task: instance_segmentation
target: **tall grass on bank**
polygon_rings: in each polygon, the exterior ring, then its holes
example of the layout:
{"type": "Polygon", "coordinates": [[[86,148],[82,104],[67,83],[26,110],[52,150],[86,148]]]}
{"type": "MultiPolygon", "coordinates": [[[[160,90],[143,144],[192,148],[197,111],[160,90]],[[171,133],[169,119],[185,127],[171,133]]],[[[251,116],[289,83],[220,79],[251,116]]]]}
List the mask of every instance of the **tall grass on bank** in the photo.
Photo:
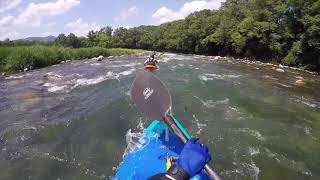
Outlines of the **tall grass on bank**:
{"type": "Polygon", "coordinates": [[[131,54],[143,52],[143,50],[138,50],[118,48],[113,48],[109,49],[97,47],[85,48],[80,48],[76,49],[57,46],[46,46],[37,45],[33,46],[27,46],[5,47],[0,47],[0,71],[5,72],[16,72],[25,68],[39,68],[52,65],[57,64],[65,60],[77,60],[96,57],[101,55],[106,57],[107,56],[114,56],[127,54],[131,54]]]}

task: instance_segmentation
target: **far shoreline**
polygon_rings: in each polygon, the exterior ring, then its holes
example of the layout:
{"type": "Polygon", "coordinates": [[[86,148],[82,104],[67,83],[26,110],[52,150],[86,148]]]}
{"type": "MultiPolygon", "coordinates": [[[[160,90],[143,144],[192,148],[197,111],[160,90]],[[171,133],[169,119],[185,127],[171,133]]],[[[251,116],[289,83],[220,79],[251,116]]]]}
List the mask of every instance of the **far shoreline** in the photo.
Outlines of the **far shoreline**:
{"type": "Polygon", "coordinates": [[[30,71],[30,70],[43,68],[46,67],[71,61],[79,61],[85,59],[92,59],[98,61],[100,61],[105,58],[110,58],[124,55],[128,55],[144,53],[145,50],[138,49],[116,48],[103,48],[99,47],[81,48],[69,48],[58,46],[46,46],[38,45],[36,46],[30,46],[8,47],[0,47],[0,76],[7,76],[13,74],[30,71]]]}
{"type": "MultiPolygon", "coordinates": [[[[253,60],[246,58],[237,58],[230,56],[221,56],[209,55],[199,54],[179,53],[173,52],[167,51],[169,52],[163,52],[159,51],[158,54],[161,53],[170,53],[175,54],[188,55],[192,56],[196,59],[201,58],[206,58],[205,61],[213,61],[217,60],[232,61],[237,61],[248,64],[262,65],[267,66],[271,66],[271,68],[277,71],[282,71],[282,69],[287,69],[299,71],[306,73],[308,73],[314,75],[320,75],[320,72],[316,71],[311,71],[303,69],[304,68],[283,65],[279,63],[269,62],[264,62],[257,60],[253,60]]],[[[100,61],[105,60],[109,60],[113,58],[126,56],[133,55],[139,55],[141,54],[150,52],[150,50],[137,49],[117,48],[102,48],[102,49],[114,51],[114,52],[109,53],[111,54],[107,56],[99,55],[92,57],[86,57],[79,59],[64,59],[57,63],[38,68],[30,68],[17,71],[3,71],[1,72],[0,77],[8,77],[8,76],[20,73],[27,72],[31,70],[40,69],[45,67],[54,66],[59,64],[63,64],[72,61],[80,61],[88,59],[91,60],[100,61]]],[[[79,48],[82,49],[91,49],[89,48],[79,48]]]]}

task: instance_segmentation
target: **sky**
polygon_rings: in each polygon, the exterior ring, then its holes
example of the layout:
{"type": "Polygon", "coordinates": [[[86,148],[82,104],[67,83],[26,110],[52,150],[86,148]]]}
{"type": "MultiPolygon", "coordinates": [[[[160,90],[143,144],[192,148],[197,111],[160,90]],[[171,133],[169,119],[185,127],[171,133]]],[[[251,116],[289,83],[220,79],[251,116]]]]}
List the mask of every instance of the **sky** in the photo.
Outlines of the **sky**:
{"type": "Polygon", "coordinates": [[[56,36],[61,33],[69,34],[73,33],[79,36],[86,36],[89,30],[98,30],[103,27],[110,26],[114,28],[121,27],[129,28],[144,25],[155,25],[184,18],[191,13],[197,11],[205,9],[218,9],[225,0],[0,0],[0,40],[4,40],[5,38],[16,39],[28,37],[41,37],[51,35],[56,36]]]}

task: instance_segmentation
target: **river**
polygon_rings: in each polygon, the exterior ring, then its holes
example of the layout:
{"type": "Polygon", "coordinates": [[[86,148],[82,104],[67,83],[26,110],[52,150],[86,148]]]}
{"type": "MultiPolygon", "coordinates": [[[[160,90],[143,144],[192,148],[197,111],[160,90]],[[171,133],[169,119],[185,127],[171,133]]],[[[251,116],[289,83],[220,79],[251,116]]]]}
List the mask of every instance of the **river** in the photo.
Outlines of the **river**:
{"type": "MultiPolygon", "coordinates": [[[[167,85],[172,95],[174,114],[193,136],[200,137],[202,142],[208,145],[213,157],[212,164],[224,179],[289,179],[293,180],[308,179],[320,179],[320,80],[318,75],[298,70],[261,63],[209,57],[165,53],[159,65],[160,69],[153,73],[167,85]]],[[[0,179],[109,179],[115,172],[128,145],[136,133],[140,133],[149,123],[136,109],[129,95],[129,91],[136,72],[144,70],[142,64],[146,57],[145,55],[132,55],[97,61],[91,60],[73,61],[49,67],[0,78],[0,179]]]]}

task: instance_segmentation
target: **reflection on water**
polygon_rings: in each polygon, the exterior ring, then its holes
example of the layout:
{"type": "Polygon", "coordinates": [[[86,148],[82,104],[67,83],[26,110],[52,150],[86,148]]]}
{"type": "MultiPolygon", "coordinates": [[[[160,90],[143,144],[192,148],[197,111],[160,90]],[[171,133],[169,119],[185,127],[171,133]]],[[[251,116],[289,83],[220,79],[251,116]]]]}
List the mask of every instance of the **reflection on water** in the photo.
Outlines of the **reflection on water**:
{"type": "MultiPolygon", "coordinates": [[[[179,118],[192,135],[199,137],[209,146],[214,158],[213,164],[224,179],[320,179],[320,169],[320,81],[317,75],[293,69],[267,64],[207,57],[171,54],[165,54],[159,70],[154,73],[167,84],[172,94],[174,115],[179,118]]],[[[128,94],[136,72],[143,70],[142,63],[145,58],[141,55],[116,58],[111,61],[96,62],[92,60],[74,61],[68,63],[0,78],[0,179],[108,179],[112,176],[122,159],[124,153],[136,146],[137,138],[148,124],[134,106],[128,94]]]]}

